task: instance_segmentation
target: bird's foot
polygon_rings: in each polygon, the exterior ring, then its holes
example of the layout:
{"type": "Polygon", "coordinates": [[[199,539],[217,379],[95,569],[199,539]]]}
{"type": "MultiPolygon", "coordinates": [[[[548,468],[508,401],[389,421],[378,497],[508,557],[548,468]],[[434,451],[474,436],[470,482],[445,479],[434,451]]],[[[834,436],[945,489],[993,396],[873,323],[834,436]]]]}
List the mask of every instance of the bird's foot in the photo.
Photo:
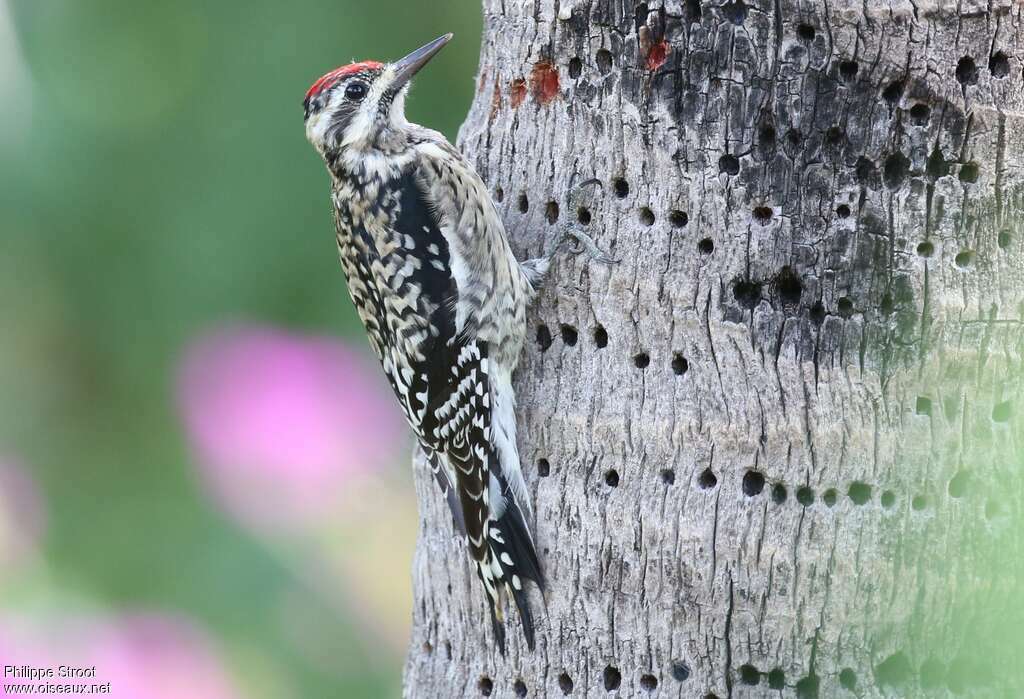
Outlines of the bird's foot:
{"type": "Polygon", "coordinates": [[[556,252],[568,244],[572,246],[567,250],[572,254],[586,253],[590,258],[597,262],[609,265],[617,264],[619,261],[612,258],[598,247],[592,237],[577,227],[571,226],[566,229],[556,248],[556,252]]]}
{"type": "Polygon", "coordinates": [[[544,257],[530,259],[521,263],[521,268],[534,290],[538,291],[544,286],[552,260],[563,248],[568,246],[568,253],[576,255],[585,253],[593,260],[600,263],[610,265],[618,264],[618,260],[612,258],[598,247],[590,236],[577,228],[570,227],[565,232],[552,252],[544,257]]]}

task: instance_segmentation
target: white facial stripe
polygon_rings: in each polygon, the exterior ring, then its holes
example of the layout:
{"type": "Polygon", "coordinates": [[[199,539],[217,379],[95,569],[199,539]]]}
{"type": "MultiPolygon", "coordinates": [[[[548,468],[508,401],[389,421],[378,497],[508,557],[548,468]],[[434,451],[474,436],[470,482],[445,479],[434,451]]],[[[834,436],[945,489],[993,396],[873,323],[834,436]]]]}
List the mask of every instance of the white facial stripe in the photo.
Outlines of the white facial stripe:
{"type": "Polygon", "coordinates": [[[409,125],[405,115],[405,105],[406,97],[409,91],[410,84],[408,82],[393,99],[390,110],[390,120],[397,128],[404,128],[409,125]]]}

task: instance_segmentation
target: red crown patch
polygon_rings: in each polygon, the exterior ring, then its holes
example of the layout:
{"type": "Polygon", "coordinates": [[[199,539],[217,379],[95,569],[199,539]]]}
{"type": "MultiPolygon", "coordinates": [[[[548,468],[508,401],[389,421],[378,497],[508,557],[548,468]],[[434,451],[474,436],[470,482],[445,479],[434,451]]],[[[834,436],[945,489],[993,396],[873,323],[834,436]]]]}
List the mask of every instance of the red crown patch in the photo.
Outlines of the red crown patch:
{"type": "Polygon", "coordinates": [[[358,73],[364,70],[370,70],[380,68],[383,64],[376,61],[363,61],[346,65],[338,68],[324,75],[314,82],[307,92],[305,97],[306,101],[312,98],[334,85],[344,77],[358,73]]]}

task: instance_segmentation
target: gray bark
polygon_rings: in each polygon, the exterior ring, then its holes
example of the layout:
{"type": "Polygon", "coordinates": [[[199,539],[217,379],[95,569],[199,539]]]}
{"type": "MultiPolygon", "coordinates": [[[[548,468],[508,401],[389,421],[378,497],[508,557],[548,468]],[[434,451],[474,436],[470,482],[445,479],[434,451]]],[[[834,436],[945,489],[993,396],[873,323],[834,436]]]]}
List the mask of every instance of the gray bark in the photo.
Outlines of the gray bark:
{"type": "Polygon", "coordinates": [[[1022,499],[1020,433],[1024,179],[1024,9],[1012,0],[941,2],[786,0],[669,0],[638,5],[617,0],[484,0],[485,27],[476,100],[460,135],[461,146],[491,187],[521,259],[550,250],[563,227],[580,217],[589,233],[621,263],[610,268],[576,257],[560,257],[530,319],[530,339],[517,379],[521,452],[534,503],[534,531],[550,586],[545,599],[532,595],[539,622],[536,653],[527,652],[511,612],[508,656],[497,653],[483,597],[426,467],[415,464],[422,523],[414,568],[414,629],[404,678],[409,697],[514,696],[831,696],[1006,695],[1020,687],[1019,637],[1022,499]],[[588,177],[601,179],[602,187],[577,189],[588,177]]]}

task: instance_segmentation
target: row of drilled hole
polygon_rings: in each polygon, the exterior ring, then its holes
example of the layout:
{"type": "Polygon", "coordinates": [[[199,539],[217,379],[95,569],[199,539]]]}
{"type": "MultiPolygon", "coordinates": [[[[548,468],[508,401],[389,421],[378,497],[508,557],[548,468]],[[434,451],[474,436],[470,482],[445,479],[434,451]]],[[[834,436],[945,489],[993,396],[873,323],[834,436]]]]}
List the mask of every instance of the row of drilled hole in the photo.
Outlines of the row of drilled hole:
{"type": "MultiPolygon", "coordinates": [[[[739,305],[748,310],[754,310],[763,299],[763,283],[749,279],[740,278],[733,282],[733,296],[739,305]]],[[[796,305],[801,300],[803,287],[799,279],[787,266],[783,272],[776,276],[774,286],[784,304],[796,305]]],[[[855,311],[854,303],[847,295],[836,299],[836,315],[843,318],[851,318],[855,311]]],[[[821,301],[817,301],[809,309],[809,319],[817,325],[823,324],[827,314],[825,307],[821,301]]],[[[891,315],[896,309],[896,302],[891,293],[885,293],[880,301],[879,308],[883,315],[891,315]]],[[[955,264],[964,270],[973,264],[974,251],[963,251],[956,256],[955,264]]]]}
{"type": "MultiPolygon", "coordinates": [[[[761,494],[768,483],[764,474],[752,469],[745,472],[741,484],[742,492],[751,499],[761,494]]],[[[873,497],[874,488],[870,484],[854,480],[847,488],[846,495],[857,506],[866,505],[873,497]]],[[[967,494],[970,477],[968,472],[960,470],[947,483],[947,494],[956,499],[962,498],[967,494]]],[[[797,487],[795,498],[800,505],[806,507],[813,505],[817,498],[815,491],[807,485],[797,487]]],[[[771,485],[769,493],[774,504],[781,505],[787,501],[790,492],[784,483],[778,482],[771,485]]],[[[709,467],[698,475],[697,484],[703,490],[709,490],[718,486],[718,477],[709,467]]],[[[836,505],[839,497],[838,489],[829,487],[821,493],[822,502],[830,508],[836,505]]],[[[883,508],[890,509],[896,504],[897,496],[891,489],[882,490],[879,501],[883,508]]],[[[604,482],[608,487],[617,488],[620,483],[620,475],[616,469],[609,469],[604,474],[604,482]]],[[[540,477],[548,477],[551,472],[550,461],[541,457],[536,463],[537,472],[540,477]]],[[[925,495],[917,494],[911,500],[911,508],[916,511],[924,510],[929,503],[925,495]]],[[[663,469],[659,474],[664,485],[674,485],[677,473],[672,469],[663,469]]],[[[1000,510],[996,501],[991,500],[986,504],[985,515],[990,519],[998,515],[1000,510]]]]}
{"type": "MultiPolygon", "coordinates": [[[[902,652],[897,652],[887,658],[875,667],[875,675],[879,685],[899,685],[907,681],[913,673],[908,660],[902,652]]],[[[760,671],[754,665],[747,663],[738,668],[739,681],[746,686],[758,686],[764,679],[770,689],[778,690],[786,689],[785,671],[777,667],[767,672],[760,671]]],[[[940,662],[930,658],[922,665],[920,672],[922,688],[934,688],[939,686],[945,669],[940,662]]],[[[803,677],[795,683],[794,688],[798,697],[814,697],[818,695],[820,680],[813,673],[803,677]]],[[[616,667],[608,665],[602,673],[604,688],[611,693],[621,688],[621,673],[616,667]]],[[[851,668],[847,667],[841,670],[838,676],[840,686],[849,691],[855,691],[858,683],[857,673],[851,668]]],[[[672,664],[672,677],[681,683],[690,677],[689,667],[681,661],[672,664]]],[[[562,672],[558,678],[559,689],[567,696],[574,691],[574,682],[568,672],[562,672]]],[[[640,676],[640,688],[650,692],[658,688],[658,679],[654,675],[645,673],[640,676]]],[[[493,694],[494,684],[490,677],[484,675],[478,682],[478,688],[483,697],[493,694]]],[[[526,697],[529,692],[523,679],[517,679],[512,686],[517,697],[526,697]]],[[[955,676],[947,678],[947,682],[952,688],[957,684],[955,676]]],[[[706,694],[705,699],[717,699],[714,693],[706,694]]]]}
{"type": "MultiPolygon", "coordinates": [[[[607,691],[615,691],[620,688],[622,679],[620,669],[608,664],[603,671],[602,678],[604,686],[607,691]]],[[[672,664],[671,674],[677,681],[682,682],[688,679],[690,675],[690,668],[683,662],[679,661],[672,664]]],[[[558,677],[558,685],[563,694],[568,696],[573,692],[575,684],[572,678],[568,673],[563,671],[558,677]]],[[[654,691],[658,686],[658,679],[652,674],[645,673],[640,676],[640,686],[647,691],[654,691]]],[[[478,689],[483,696],[490,696],[494,688],[493,680],[487,676],[482,676],[478,683],[478,689]]],[[[517,697],[526,697],[528,692],[525,682],[521,679],[517,679],[512,686],[517,697]]]]}
{"type": "MultiPolygon", "coordinates": [[[[909,661],[901,650],[885,658],[873,669],[878,684],[898,686],[908,681],[913,674],[909,661]]],[[[764,673],[748,662],[738,668],[739,681],[746,686],[758,686],[764,679],[770,689],[781,690],[786,688],[785,672],[778,667],[764,673]]],[[[923,663],[919,671],[922,688],[935,688],[940,685],[943,674],[947,675],[946,682],[953,690],[963,689],[958,686],[958,678],[933,657],[923,663]]],[[[798,697],[814,697],[818,695],[820,679],[812,673],[803,677],[795,683],[794,688],[798,697]]],[[[620,690],[622,677],[620,669],[608,664],[602,674],[604,688],[610,692],[620,690]]],[[[857,673],[851,668],[846,666],[838,673],[839,686],[849,691],[855,691],[858,683],[857,673]]],[[[688,680],[692,671],[682,660],[672,663],[671,673],[674,679],[680,682],[688,680]]],[[[558,685],[563,694],[567,696],[573,692],[575,684],[570,675],[563,671],[558,678],[558,685]]],[[[640,676],[640,687],[649,692],[656,690],[659,683],[654,675],[645,673],[640,676]]],[[[484,675],[478,682],[478,689],[483,696],[489,696],[493,693],[494,683],[490,677],[484,675]]],[[[517,679],[512,686],[517,697],[525,697],[529,692],[523,679],[517,679]]],[[[717,699],[714,693],[706,694],[705,699],[717,699]]]]}
{"type": "MultiPolygon", "coordinates": [[[[549,224],[554,224],[558,221],[560,214],[560,207],[557,201],[549,200],[545,205],[545,218],[549,224]]],[[[688,222],[688,214],[684,211],[673,209],[668,212],[668,220],[673,227],[685,227],[688,222]]],[[[629,192],[629,185],[624,179],[616,178],[612,182],[615,193],[618,198],[625,198],[629,192]]],[[[641,222],[647,226],[653,225],[657,218],[650,208],[645,206],[640,209],[639,217],[641,222]]],[[[577,209],[576,215],[578,222],[583,225],[589,225],[592,219],[592,214],[587,207],[582,206],[577,209]]],[[[517,208],[520,213],[525,214],[529,212],[530,206],[529,196],[525,193],[520,193],[517,202],[517,208]]],[[[498,186],[495,191],[495,199],[500,203],[504,198],[504,190],[498,186]]]]}
{"type": "MultiPolygon", "coordinates": [[[[963,85],[971,85],[976,83],[978,78],[978,69],[972,56],[964,56],[958,61],[955,73],[956,79],[963,85]]],[[[993,53],[990,58],[988,66],[993,78],[1000,79],[1010,75],[1010,57],[1004,52],[1000,50],[993,53]]],[[[838,66],[841,77],[849,81],[856,77],[860,67],[856,61],[841,61],[838,66]]],[[[797,37],[806,42],[813,41],[816,35],[815,27],[802,22],[797,28],[797,37]]],[[[902,81],[898,81],[889,86],[882,94],[890,102],[895,102],[902,92],[903,86],[902,81]],[[893,85],[897,85],[898,89],[894,89],[893,85]]]]}
{"type": "MultiPolygon", "coordinates": [[[[972,162],[963,164],[958,174],[962,182],[969,183],[976,182],[978,177],[978,165],[972,162]]],[[[768,225],[775,213],[771,207],[760,205],[752,209],[752,217],[762,225],[768,225]]],[[[975,255],[974,251],[966,249],[957,254],[954,261],[959,268],[966,269],[973,265],[975,255]]],[[[734,156],[726,154],[720,159],[720,168],[731,175],[739,172],[739,163],[734,156]]],[[[688,213],[678,210],[670,210],[669,221],[675,227],[685,227],[688,222],[688,213]]],[[[550,224],[556,223],[559,216],[559,204],[552,200],[545,205],[545,216],[550,224]]],[[[629,183],[621,178],[615,178],[612,183],[616,196],[623,199],[629,194],[629,183]]],[[[1013,239],[1010,229],[1002,229],[997,235],[997,244],[1002,249],[1008,248],[1013,239]]],[[[654,213],[649,207],[641,207],[639,215],[641,223],[647,226],[653,225],[656,220],[654,213]]],[[[934,252],[934,243],[926,240],[917,245],[917,254],[923,257],[930,257],[934,252]]],[[[704,238],[698,242],[698,251],[705,256],[714,252],[714,241],[710,238],[704,238]]],[[[592,219],[592,214],[588,208],[582,206],[577,209],[577,220],[583,225],[589,225],[592,219]]],[[[841,203],[835,210],[838,218],[848,218],[851,214],[850,206],[841,203]]],[[[525,193],[520,195],[518,204],[519,212],[526,213],[529,209],[529,199],[525,193]]],[[[928,108],[924,105],[916,105],[911,110],[912,115],[916,113],[920,116],[923,110],[924,118],[927,118],[928,108]]],[[[500,187],[495,192],[496,198],[499,202],[503,200],[504,192],[500,187]]],[[[885,164],[889,167],[894,155],[885,164]]]]}
{"type": "MultiPolygon", "coordinates": [[[[967,269],[974,265],[976,254],[974,250],[964,249],[955,256],[954,263],[958,268],[967,269]]],[[[768,225],[775,214],[771,207],[760,205],[752,209],[752,217],[762,225],[768,225]]],[[[557,222],[559,214],[559,205],[553,200],[546,203],[545,216],[549,223],[553,224],[557,222]]],[[[672,210],[669,214],[670,223],[676,227],[687,226],[688,216],[684,211],[672,210]]],[[[1008,249],[1014,237],[1009,229],[1003,229],[997,233],[997,243],[1000,249],[1008,249]]],[[[977,179],[977,165],[968,163],[963,166],[960,175],[962,180],[972,182],[977,179]],[[973,172],[970,178],[964,173],[973,172]]],[[[715,251],[714,241],[710,238],[703,238],[697,244],[698,252],[703,255],[709,255],[715,251]]],[[[918,244],[916,251],[919,256],[927,258],[934,254],[934,244],[927,240],[918,244]]],[[[641,223],[649,227],[655,223],[655,216],[649,207],[642,207],[639,214],[641,223]]],[[[580,206],[577,211],[577,219],[583,225],[589,225],[593,217],[588,208],[580,206]]],[[[623,197],[628,195],[628,183],[620,178],[613,181],[618,196],[623,197]]],[[[848,218],[851,214],[850,206],[841,203],[836,209],[836,215],[840,218],[848,218]]],[[[525,213],[530,209],[527,194],[521,194],[519,200],[519,211],[525,213]]],[[[852,303],[847,309],[843,309],[844,299],[840,299],[839,304],[840,316],[852,312],[852,303]]],[[[503,197],[503,191],[499,187],[495,192],[499,202],[503,197]]],[[[724,160],[733,156],[723,156],[724,160]]]]}
{"type": "MultiPolygon", "coordinates": [[[[914,672],[906,655],[901,651],[897,651],[874,667],[874,678],[878,686],[900,686],[909,681],[914,672]]],[[[940,687],[945,674],[945,683],[955,692],[962,691],[961,681],[956,672],[952,672],[935,658],[930,658],[922,664],[919,673],[922,689],[934,689],[940,687]]],[[[756,686],[765,678],[770,689],[785,689],[785,675],[783,670],[778,667],[764,674],[751,664],[745,664],[739,668],[739,676],[742,683],[749,686],[756,686]]],[[[857,690],[858,678],[856,673],[852,668],[846,667],[841,670],[838,676],[840,686],[850,692],[857,690]]],[[[804,679],[813,678],[815,689],[817,685],[817,678],[812,675],[804,679]]],[[[800,697],[800,683],[797,682],[797,693],[800,697]]]]}
{"type": "MultiPolygon", "coordinates": [[[[537,327],[536,339],[539,349],[543,352],[549,349],[553,342],[553,337],[547,325],[542,324],[537,327]]],[[[559,329],[561,338],[565,346],[574,347],[578,341],[578,330],[571,325],[561,324],[559,329]]],[[[671,368],[675,374],[681,376],[689,370],[689,362],[681,353],[675,352],[671,362],[671,368]]],[[[595,346],[599,349],[607,348],[608,340],[607,332],[602,326],[598,326],[592,331],[592,336],[595,346]]],[[[646,369],[650,364],[650,355],[642,351],[633,357],[634,366],[639,369],[646,369]]]]}
{"type": "MultiPolygon", "coordinates": [[[[801,301],[803,286],[799,278],[790,267],[786,265],[775,277],[773,283],[783,304],[794,305],[801,301]]],[[[754,310],[763,299],[763,283],[752,279],[738,278],[733,283],[733,297],[740,306],[748,310],[754,310]]],[[[853,302],[848,296],[842,296],[836,300],[835,314],[843,318],[850,318],[856,312],[853,302]]],[[[809,309],[809,319],[817,325],[823,324],[827,314],[823,302],[818,300],[809,309]]],[[[896,311],[896,302],[891,293],[887,292],[882,297],[878,307],[883,315],[890,315],[896,311]]],[[[966,269],[973,265],[975,255],[974,251],[966,250],[958,254],[954,261],[958,268],[966,269]]],[[[928,252],[931,253],[931,243],[922,243],[928,246],[928,252]]],[[[1002,233],[999,244],[1004,247],[1002,240],[1002,233]]]]}
{"type": "MultiPolygon", "coordinates": [[[[668,220],[672,226],[678,228],[685,227],[689,221],[688,214],[684,211],[673,209],[668,212],[668,220]]],[[[555,224],[558,220],[560,213],[560,207],[556,201],[552,200],[545,204],[545,217],[549,224],[555,224]]],[[[611,183],[616,196],[621,199],[627,197],[630,191],[628,182],[622,178],[614,178],[611,183]]],[[[644,206],[639,210],[639,221],[646,226],[652,226],[656,221],[656,216],[650,207],[644,206]]],[[[586,206],[580,206],[576,211],[577,220],[580,224],[586,226],[592,222],[592,214],[586,206]]],[[[704,255],[710,255],[714,250],[714,242],[709,238],[704,238],[698,242],[698,251],[704,255]]],[[[520,213],[526,214],[529,210],[529,199],[527,194],[523,193],[518,198],[517,207],[520,213]]],[[[499,186],[495,191],[495,197],[498,202],[504,201],[504,190],[499,186]]]]}
{"type": "MultiPolygon", "coordinates": [[[[878,684],[898,686],[909,680],[913,673],[908,658],[899,650],[875,666],[874,673],[878,684]]],[[[770,689],[781,690],[786,688],[785,672],[778,667],[764,673],[748,662],[738,668],[739,681],[746,686],[758,686],[764,679],[770,689]]],[[[947,675],[946,682],[953,690],[960,690],[955,673],[951,673],[937,660],[933,658],[924,662],[919,671],[922,688],[935,688],[940,685],[943,674],[947,675]]],[[[820,679],[812,673],[798,680],[794,686],[798,697],[817,697],[820,679]]],[[[602,674],[604,687],[608,692],[617,691],[621,686],[621,673],[615,666],[607,665],[602,674]]],[[[858,683],[857,673],[851,668],[846,666],[838,673],[839,686],[849,691],[855,691],[858,683]]],[[[671,673],[674,679],[682,683],[690,677],[690,669],[684,662],[678,661],[672,664],[671,673]]],[[[569,674],[563,671],[558,678],[559,689],[567,696],[574,691],[574,682],[569,674]]],[[[645,673],[640,676],[640,687],[649,692],[658,688],[658,679],[654,675],[645,673]]],[[[478,682],[478,688],[483,697],[493,694],[494,684],[490,677],[484,675],[478,682]]],[[[528,690],[523,679],[517,679],[512,686],[517,697],[527,697],[528,690]]],[[[716,694],[706,694],[705,699],[716,699],[716,694]]]]}
{"type": "MultiPolygon", "coordinates": [[[[604,688],[610,692],[620,690],[622,677],[620,670],[608,664],[602,674],[604,688]]],[[[761,673],[753,666],[748,664],[739,667],[740,682],[752,686],[760,683],[761,673]]],[[[769,687],[773,689],[783,689],[785,685],[785,674],[780,668],[776,668],[766,674],[769,687]]],[[[685,682],[690,676],[690,668],[684,662],[674,662],[670,674],[679,682],[685,682]]],[[[799,680],[796,685],[798,695],[805,695],[812,687],[816,691],[818,683],[818,678],[812,675],[799,680]]],[[[574,691],[575,684],[570,675],[563,671],[558,678],[559,688],[566,697],[574,691]]],[[[641,675],[639,682],[642,689],[651,692],[657,689],[659,682],[656,676],[646,673],[641,675]]],[[[846,668],[840,673],[840,682],[846,689],[853,689],[856,685],[856,676],[852,669],[846,668]]],[[[478,682],[478,689],[483,696],[489,696],[493,693],[494,683],[490,677],[484,675],[478,682]]],[[[528,691],[525,682],[521,679],[517,679],[512,686],[517,697],[527,697],[528,691]]],[[[706,699],[714,698],[715,694],[707,694],[706,699]]]]}

